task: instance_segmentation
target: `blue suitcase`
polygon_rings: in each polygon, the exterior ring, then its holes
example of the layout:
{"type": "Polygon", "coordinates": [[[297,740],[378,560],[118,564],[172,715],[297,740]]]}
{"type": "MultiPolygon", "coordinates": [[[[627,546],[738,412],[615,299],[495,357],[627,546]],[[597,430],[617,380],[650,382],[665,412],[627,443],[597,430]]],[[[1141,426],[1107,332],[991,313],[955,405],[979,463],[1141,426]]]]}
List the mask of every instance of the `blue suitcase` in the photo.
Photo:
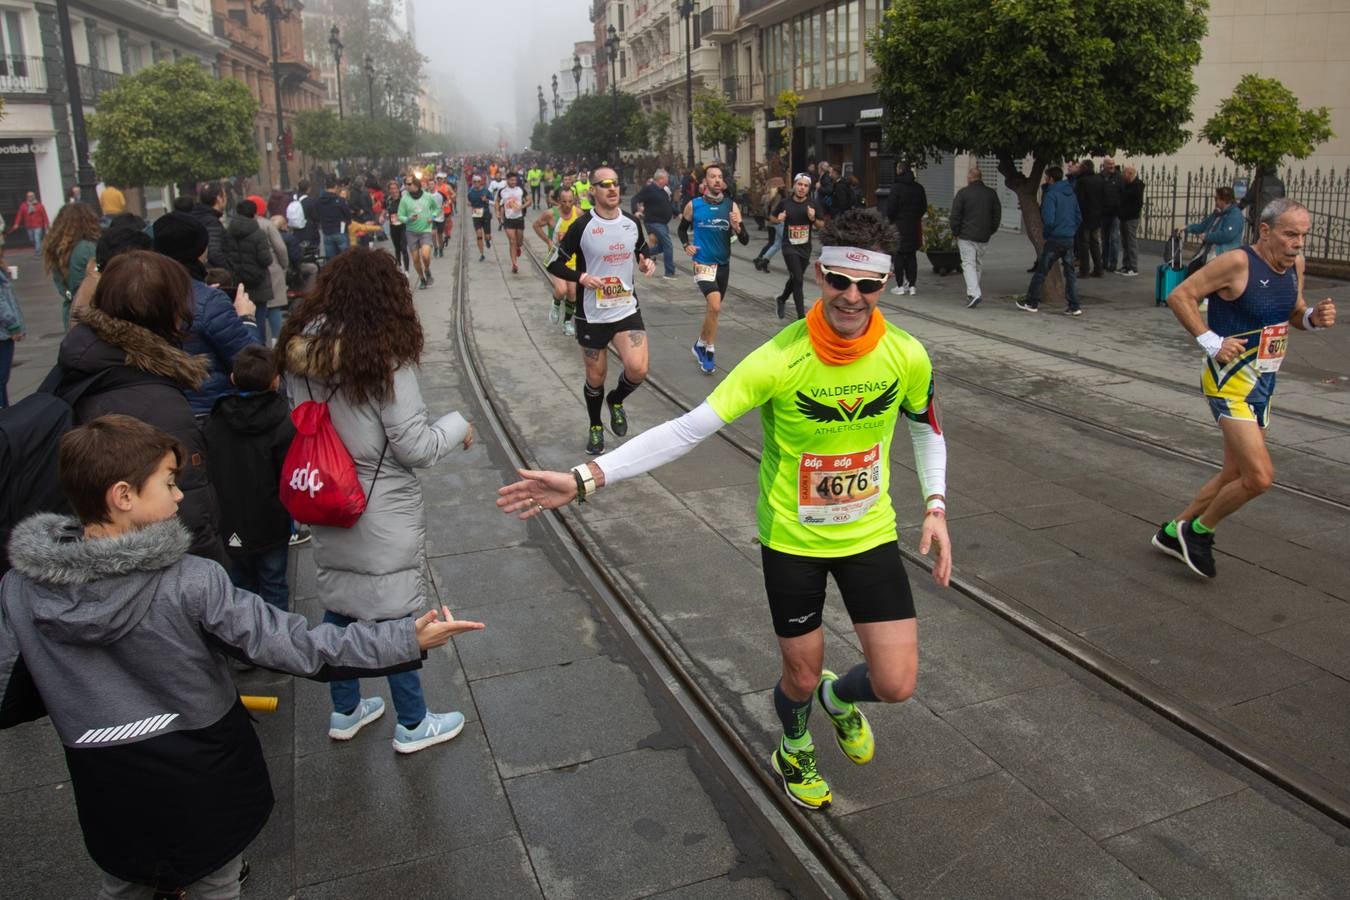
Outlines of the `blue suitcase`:
{"type": "Polygon", "coordinates": [[[1187,268],[1175,268],[1166,262],[1157,267],[1155,282],[1155,305],[1163,305],[1171,291],[1187,277],[1187,268]]]}

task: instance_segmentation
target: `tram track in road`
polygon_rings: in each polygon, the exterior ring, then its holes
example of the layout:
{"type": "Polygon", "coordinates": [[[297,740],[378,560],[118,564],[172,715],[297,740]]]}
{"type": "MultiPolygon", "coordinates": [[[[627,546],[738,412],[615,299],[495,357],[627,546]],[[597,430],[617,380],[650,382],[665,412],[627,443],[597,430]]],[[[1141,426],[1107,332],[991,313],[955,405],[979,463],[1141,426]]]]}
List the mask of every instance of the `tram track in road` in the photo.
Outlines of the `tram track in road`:
{"type": "MultiPolygon", "coordinates": [[[[1344,826],[1350,827],[1350,799],[1344,790],[1276,750],[1263,746],[1238,730],[1216,720],[1191,703],[1148,680],[1084,638],[1007,597],[954,572],[950,587],[989,613],[1010,624],[1142,706],[1189,733],[1288,794],[1344,826]]],[[[1104,431],[1154,450],[1167,451],[1169,455],[1213,465],[1212,461],[1166,447],[1083,417],[1029,403],[1033,408],[1104,431]]],[[[689,398],[650,373],[643,384],[683,411],[690,411],[701,399],[689,398]]],[[[722,428],[716,437],[758,464],[761,452],[731,428],[722,428]]],[[[901,542],[900,547],[907,563],[931,572],[932,562],[901,542]]],[[[541,262],[527,241],[522,250],[545,285],[550,282],[541,262]]],[[[1350,508],[1339,501],[1287,486],[1284,490],[1343,509],[1350,508]]],[[[765,300],[733,288],[732,294],[768,306],[765,300]]],[[[618,585],[611,574],[605,574],[611,584],[618,585]]]]}
{"type": "MultiPolygon", "coordinates": [[[[685,716],[703,751],[722,766],[721,781],[740,790],[744,808],[758,816],[757,831],[776,847],[776,856],[795,877],[807,895],[834,898],[869,898],[893,896],[892,892],[851,847],[832,844],[784,794],[765,769],[758,756],[726,719],[677,652],[662,627],[633,602],[623,584],[591,548],[591,541],[574,519],[555,510],[541,518],[614,623],[685,716]]],[[[535,457],[489,386],[479,351],[469,329],[467,265],[472,228],[462,228],[458,242],[459,260],[453,292],[456,351],[487,424],[515,467],[536,468],[535,457]]],[[[547,283],[547,276],[526,244],[527,260],[547,283]]],[[[673,404],[679,401],[663,393],[673,404]]]]}

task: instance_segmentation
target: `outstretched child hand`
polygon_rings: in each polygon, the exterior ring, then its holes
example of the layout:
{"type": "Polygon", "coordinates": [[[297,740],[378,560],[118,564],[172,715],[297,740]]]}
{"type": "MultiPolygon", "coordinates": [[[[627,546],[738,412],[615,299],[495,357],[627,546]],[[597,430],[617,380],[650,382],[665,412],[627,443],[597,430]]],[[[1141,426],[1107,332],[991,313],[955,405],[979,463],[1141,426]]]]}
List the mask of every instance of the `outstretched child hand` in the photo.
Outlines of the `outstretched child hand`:
{"type": "Polygon", "coordinates": [[[455,619],[447,606],[442,606],[441,610],[432,609],[416,620],[416,632],[419,646],[423,651],[445,645],[452,636],[469,631],[483,630],[485,625],[479,622],[455,619]]]}

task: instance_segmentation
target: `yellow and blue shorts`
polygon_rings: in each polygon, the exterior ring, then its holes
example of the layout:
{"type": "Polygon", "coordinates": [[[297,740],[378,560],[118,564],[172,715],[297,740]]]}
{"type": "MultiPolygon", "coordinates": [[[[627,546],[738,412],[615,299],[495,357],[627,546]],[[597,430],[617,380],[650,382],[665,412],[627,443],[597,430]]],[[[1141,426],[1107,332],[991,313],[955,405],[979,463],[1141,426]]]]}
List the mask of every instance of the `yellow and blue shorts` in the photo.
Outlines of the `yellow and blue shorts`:
{"type": "Polygon", "coordinates": [[[1256,351],[1254,346],[1224,367],[1212,359],[1206,359],[1202,372],[1202,388],[1216,422],[1225,417],[1239,421],[1252,421],[1264,430],[1269,424],[1271,408],[1276,382],[1276,373],[1262,373],[1254,370],[1256,351]]]}

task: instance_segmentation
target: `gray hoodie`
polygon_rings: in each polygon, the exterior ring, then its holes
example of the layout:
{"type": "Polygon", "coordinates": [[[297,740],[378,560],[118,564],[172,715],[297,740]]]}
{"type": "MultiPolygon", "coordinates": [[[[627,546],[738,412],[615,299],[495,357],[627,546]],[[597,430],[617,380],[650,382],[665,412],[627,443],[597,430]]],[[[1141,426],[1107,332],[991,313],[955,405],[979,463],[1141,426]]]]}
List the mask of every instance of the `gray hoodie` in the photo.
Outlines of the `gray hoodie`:
{"type": "Polygon", "coordinates": [[[0,582],[0,728],[49,714],[65,750],[86,845],[97,865],[121,879],[171,890],[193,882],[239,854],[266,822],[273,801],[261,748],[229,675],[227,653],[268,668],[313,678],[341,678],[418,666],[420,658],[413,619],[310,628],[303,617],[282,612],[234,586],[217,563],[187,554],[190,534],[176,518],[112,538],[86,539],[77,520],[41,513],[16,526],[8,549],[14,569],[0,582]]]}

